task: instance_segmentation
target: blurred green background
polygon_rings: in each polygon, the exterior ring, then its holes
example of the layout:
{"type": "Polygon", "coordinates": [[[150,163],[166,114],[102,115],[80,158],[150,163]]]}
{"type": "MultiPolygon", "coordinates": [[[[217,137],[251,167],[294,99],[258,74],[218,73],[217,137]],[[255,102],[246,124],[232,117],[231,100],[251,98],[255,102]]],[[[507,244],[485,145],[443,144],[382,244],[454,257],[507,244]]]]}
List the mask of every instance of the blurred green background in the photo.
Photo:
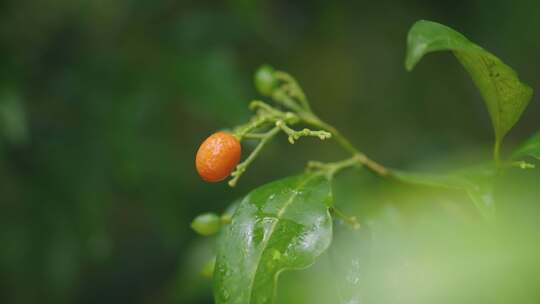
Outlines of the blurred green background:
{"type": "MultiPolygon", "coordinates": [[[[194,171],[194,155],[201,140],[215,130],[240,124],[249,118],[248,101],[258,97],[252,85],[252,72],[265,62],[294,75],[301,82],[319,116],[334,124],[367,154],[394,168],[437,167],[441,158],[450,168],[476,162],[490,156],[492,132],[488,114],[468,75],[449,53],[429,55],[411,74],[403,69],[406,33],[416,19],[429,19],[451,26],[489,50],[518,71],[522,80],[536,89],[540,81],[540,2],[531,1],[479,0],[471,1],[250,1],[95,0],[91,1],[55,0],[27,1],[5,0],[0,3],[0,303],[212,303],[209,283],[197,274],[208,254],[207,245],[189,229],[190,220],[198,213],[211,210],[219,211],[257,185],[301,171],[307,159],[334,160],[345,155],[334,145],[306,139],[291,147],[282,135],[266,149],[234,190],[224,184],[204,184],[194,171]]],[[[507,138],[506,150],[540,128],[540,108],[536,95],[524,116],[507,138]]]]}

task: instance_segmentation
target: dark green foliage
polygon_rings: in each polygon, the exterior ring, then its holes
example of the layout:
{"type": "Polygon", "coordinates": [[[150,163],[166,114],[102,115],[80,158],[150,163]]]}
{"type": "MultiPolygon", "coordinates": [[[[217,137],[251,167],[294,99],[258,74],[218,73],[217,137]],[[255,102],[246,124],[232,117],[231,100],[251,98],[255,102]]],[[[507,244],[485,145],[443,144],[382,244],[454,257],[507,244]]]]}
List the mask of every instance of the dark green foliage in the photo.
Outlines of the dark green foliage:
{"type": "MultiPolygon", "coordinates": [[[[540,11],[538,2],[492,1],[479,0],[450,2],[326,1],[80,1],[54,0],[32,1],[7,0],[0,3],[0,246],[0,303],[212,303],[211,282],[200,275],[205,264],[208,275],[215,249],[213,237],[201,240],[190,228],[190,221],[199,213],[211,210],[222,213],[231,201],[268,182],[302,171],[306,160],[334,161],[345,155],[332,144],[316,145],[311,138],[290,148],[283,138],[268,146],[255,169],[247,174],[237,189],[201,183],[194,170],[193,157],[200,140],[213,131],[245,121],[248,101],[258,95],[251,84],[252,72],[264,61],[293,74],[302,84],[319,116],[335,124],[357,146],[394,168],[409,168],[415,172],[446,172],[488,159],[486,151],[491,143],[487,118],[473,86],[452,59],[443,55],[426,58],[413,74],[399,68],[404,54],[403,41],[412,22],[430,16],[461,31],[518,71],[522,80],[534,86],[539,83],[537,58],[540,51],[540,11]]],[[[423,186],[418,188],[437,197],[422,200],[423,196],[360,171],[349,183],[341,176],[333,181],[333,187],[350,189],[346,199],[335,204],[361,219],[365,239],[378,236],[378,263],[370,264],[370,249],[360,255],[363,269],[373,270],[379,265],[396,266],[399,254],[405,252],[402,240],[414,234],[412,230],[398,230],[413,223],[422,231],[430,231],[438,223],[417,221],[421,214],[432,212],[476,218],[478,212],[471,207],[470,199],[451,200],[463,192],[423,186]],[[374,233],[371,223],[377,223],[385,233],[374,233]]],[[[480,258],[457,268],[504,279],[505,284],[482,285],[486,300],[507,286],[510,302],[534,303],[537,283],[537,198],[538,170],[510,169],[495,186],[498,221],[508,221],[506,245],[530,254],[512,256],[524,272],[484,272],[480,258]]],[[[347,279],[328,272],[328,257],[324,253],[309,270],[284,272],[278,284],[278,303],[335,303],[340,297],[330,291],[347,279]]],[[[520,123],[506,137],[508,148],[538,130],[539,105],[534,96],[520,123]]],[[[391,286],[366,282],[390,282],[362,270],[361,290],[383,295],[404,295],[391,286]]],[[[538,166],[533,138],[515,156],[538,166]]],[[[472,294],[486,277],[471,282],[463,279],[455,294],[472,294]]],[[[354,298],[355,289],[349,290],[345,282],[342,292],[354,298]]],[[[453,233],[460,221],[440,230],[453,233]]],[[[340,239],[341,248],[347,248],[348,235],[340,239]]],[[[359,241],[358,248],[371,248],[369,243],[359,241]]],[[[431,252],[427,246],[409,252],[431,252]]],[[[483,235],[464,230],[471,238],[483,235]]],[[[354,256],[356,247],[343,256],[354,256]]],[[[352,264],[344,260],[340,270],[352,264]]],[[[428,262],[445,256],[432,255],[428,262]]],[[[448,218],[433,216],[442,223],[448,218]]]]}

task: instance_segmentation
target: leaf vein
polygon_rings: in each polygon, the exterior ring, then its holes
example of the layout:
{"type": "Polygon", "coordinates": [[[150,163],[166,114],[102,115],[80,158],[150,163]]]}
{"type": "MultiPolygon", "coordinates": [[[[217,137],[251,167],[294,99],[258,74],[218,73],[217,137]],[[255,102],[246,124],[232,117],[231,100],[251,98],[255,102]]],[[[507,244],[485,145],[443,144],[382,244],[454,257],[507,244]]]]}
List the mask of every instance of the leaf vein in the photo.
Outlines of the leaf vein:
{"type": "MultiPolygon", "coordinates": [[[[276,221],[272,223],[269,232],[269,236],[263,241],[261,250],[257,260],[260,260],[267,248],[270,238],[272,235],[287,208],[291,205],[298,194],[297,190],[303,187],[317,175],[312,175],[314,176],[309,177],[304,180],[300,181],[297,186],[293,188],[292,194],[282,207],[276,214],[276,221]]],[[[249,288],[250,296],[250,303],[253,296],[253,287],[260,263],[257,263],[253,272],[253,275],[250,284],[249,288]]]]}

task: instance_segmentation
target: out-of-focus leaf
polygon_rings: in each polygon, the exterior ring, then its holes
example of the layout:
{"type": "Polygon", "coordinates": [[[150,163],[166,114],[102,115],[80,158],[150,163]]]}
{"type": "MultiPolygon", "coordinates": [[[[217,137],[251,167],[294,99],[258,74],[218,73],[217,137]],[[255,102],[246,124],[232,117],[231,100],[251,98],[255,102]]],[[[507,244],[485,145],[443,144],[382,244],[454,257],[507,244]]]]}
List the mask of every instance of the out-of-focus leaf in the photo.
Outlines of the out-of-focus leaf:
{"type": "Polygon", "coordinates": [[[456,173],[463,178],[469,181],[470,185],[465,190],[472,201],[483,217],[490,220],[495,217],[496,209],[494,194],[494,179],[496,172],[496,170],[490,167],[480,167],[478,168],[474,168],[470,170],[463,170],[456,173]]]}
{"type": "Polygon", "coordinates": [[[519,158],[529,156],[533,157],[540,160],[540,132],[537,132],[536,134],[531,137],[517,149],[515,151],[513,154],[513,158],[519,158]]]}
{"type": "Polygon", "coordinates": [[[498,58],[470,41],[466,37],[452,29],[441,24],[429,21],[422,20],[415,23],[410,30],[407,39],[407,52],[405,65],[408,70],[412,70],[425,54],[437,51],[452,51],[458,60],[468,72],[481,94],[488,109],[492,122],[497,143],[501,142],[504,137],[519,119],[522,113],[527,106],[532,96],[533,91],[530,87],[519,80],[517,73],[498,58]]]}
{"type": "Polygon", "coordinates": [[[282,271],[290,269],[302,269],[311,265],[329,246],[332,236],[332,219],[328,210],[332,202],[331,188],[328,180],[320,174],[305,174],[279,180],[255,189],[243,200],[236,210],[231,223],[222,233],[220,237],[216,263],[214,289],[216,303],[273,303],[275,295],[278,276],[282,271]]]}
{"type": "Polygon", "coordinates": [[[462,189],[470,187],[470,183],[466,180],[458,176],[451,174],[435,174],[412,172],[398,171],[394,171],[394,176],[400,180],[404,182],[422,185],[425,186],[446,188],[449,189],[462,189]]]}
{"type": "Polygon", "coordinates": [[[394,176],[399,180],[408,183],[416,184],[425,186],[436,187],[465,191],[468,196],[472,201],[482,216],[487,219],[493,219],[495,215],[495,204],[493,194],[493,185],[492,180],[495,174],[495,170],[490,167],[478,167],[454,172],[447,174],[435,174],[415,173],[400,171],[395,171],[394,176]]]}
{"type": "Polygon", "coordinates": [[[174,287],[171,291],[171,297],[174,303],[190,303],[195,302],[202,296],[211,292],[211,282],[208,278],[207,268],[212,266],[211,262],[215,257],[214,248],[215,238],[199,238],[184,248],[185,253],[179,261],[177,272],[170,285],[174,287]]]}
{"type": "Polygon", "coordinates": [[[338,296],[335,303],[348,304],[358,304],[364,302],[362,297],[363,289],[362,281],[366,278],[362,277],[369,259],[370,245],[370,232],[366,229],[353,229],[348,225],[344,223],[338,223],[331,249],[329,250],[332,262],[332,274],[335,281],[338,296]]]}

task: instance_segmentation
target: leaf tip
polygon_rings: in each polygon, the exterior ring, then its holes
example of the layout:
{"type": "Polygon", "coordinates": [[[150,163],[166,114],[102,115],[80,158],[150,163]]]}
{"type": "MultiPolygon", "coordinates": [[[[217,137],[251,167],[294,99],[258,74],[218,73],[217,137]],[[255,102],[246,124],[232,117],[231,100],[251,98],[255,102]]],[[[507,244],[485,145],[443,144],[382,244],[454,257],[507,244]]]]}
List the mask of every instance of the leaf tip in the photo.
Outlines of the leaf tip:
{"type": "Polygon", "coordinates": [[[405,63],[405,67],[406,71],[411,72],[414,68],[417,62],[416,60],[416,62],[407,56],[405,63]]]}
{"type": "Polygon", "coordinates": [[[427,45],[421,41],[419,33],[427,24],[434,23],[431,21],[421,19],[415,22],[411,27],[407,35],[407,42],[406,40],[407,48],[405,62],[405,69],[409,72],[413,70],[416,65],[424,55],[427,48],[427,45]]]}
{"type": "Polygon", "coordinates": [[[409,72],[413,70],[416,65],[424,55],[427,47],[425,44],[419,44],[411,43],[410,40],[412,39],[408,39],[407,52],[405,62],[405,69],[409,72]]]}

